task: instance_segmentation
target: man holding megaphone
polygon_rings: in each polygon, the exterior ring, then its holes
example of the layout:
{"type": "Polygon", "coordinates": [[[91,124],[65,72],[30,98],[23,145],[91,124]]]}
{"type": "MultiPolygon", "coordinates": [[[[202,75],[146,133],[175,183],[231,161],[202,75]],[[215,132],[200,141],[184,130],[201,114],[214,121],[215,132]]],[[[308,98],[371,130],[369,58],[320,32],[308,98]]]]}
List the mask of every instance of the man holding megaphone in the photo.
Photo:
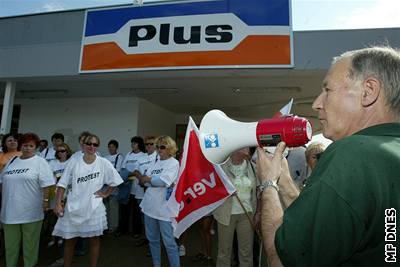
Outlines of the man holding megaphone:
{"type": "Polygon", "coordinates": [[[374,47],[347,52],[335,59],[323,82],[322,91],[313,104],[313,109],[317,110],[323,129],[324,136],[334,141],[324,152],[301,193],[294,187],[287,169],[287,161],[281,156],[285,148],[284,142],[279,144],[273,156],[266,155],[262,149],[258,148],[257,172],[261,182],[260,190],[261,194],[262,232],[264,246],[268,256],[269,266],[383,266],[400,261],[396,256],[396,249],[400,247],[400,243],[396,231],[400,226],[395,212],[400,211],[400,77],[400,51],[388,47],[374,47]],[[289,206],[284,212],[283,205],[289,206]]]}

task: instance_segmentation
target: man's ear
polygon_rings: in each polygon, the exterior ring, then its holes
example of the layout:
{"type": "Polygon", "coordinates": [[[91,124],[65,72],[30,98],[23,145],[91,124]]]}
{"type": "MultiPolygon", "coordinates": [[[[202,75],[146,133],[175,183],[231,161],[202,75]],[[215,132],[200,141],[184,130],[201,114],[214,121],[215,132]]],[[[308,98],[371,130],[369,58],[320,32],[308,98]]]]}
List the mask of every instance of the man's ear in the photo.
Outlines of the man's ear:
{"type": "Polygon", "coordinates": [[[363,84],[362,103],[363,106],[369,106],[376,102],[379,96],[381,89],[381,82],[377,79],[374,77],[369,77],[364,80],[363,84]]]}

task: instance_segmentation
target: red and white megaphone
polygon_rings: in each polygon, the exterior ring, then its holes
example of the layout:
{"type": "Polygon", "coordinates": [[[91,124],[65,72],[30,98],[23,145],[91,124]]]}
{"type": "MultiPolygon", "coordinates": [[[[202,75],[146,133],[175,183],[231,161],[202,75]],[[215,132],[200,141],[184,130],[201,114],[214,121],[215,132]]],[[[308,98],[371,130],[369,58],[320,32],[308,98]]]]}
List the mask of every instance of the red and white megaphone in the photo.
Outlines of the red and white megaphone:
{"type": "Polygon", "coordinates": [[[226,161],[231,153],[244,147],[261,146],[261,147],[272,146],[276,146],[279,142],[284,141],[288,147],[296,147],[301,146],[309,142],[312,136],[312,128],[310,122],[305,118],[294,116],[286,116],[277,118],[263,119],[257,122],[251,122],[249,123],[236,121],[226,116],[226,114],[219,110],[210,110],[203,118],[200,125],[200,144],[202,152],[209,162],[216,164],[221,164],[226,161]]]}

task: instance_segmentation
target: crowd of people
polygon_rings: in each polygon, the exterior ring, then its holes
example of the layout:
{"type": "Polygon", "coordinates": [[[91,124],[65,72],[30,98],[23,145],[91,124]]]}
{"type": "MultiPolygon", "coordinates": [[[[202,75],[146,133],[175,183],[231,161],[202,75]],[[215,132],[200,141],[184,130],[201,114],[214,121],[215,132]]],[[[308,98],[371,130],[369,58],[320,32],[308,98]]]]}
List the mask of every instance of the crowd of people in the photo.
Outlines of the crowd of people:
{"type": "MultiPolygon", "coordinates": [[[[43,237],[48,247],[59,245],[62,256],[52,266],[71,266],[75,249],[80,250],[88,244],[91,266],[96,266],[99,257],[100,235],[111,234],[117,237],[128,234],[132,235],[136,246],[147,245],[154,266],[161,266],[161,241],[167,253],[170,266],[180,266],[180,257],[186,255],[184,241],[174,239],[171,220],[166,212],[167,201],[172,191],[178,175],[179,163],[175,157],[178,149],[174,140],[168,136],[148,136],[144,138],[137,136],[131,137],[131,151],[125,156],[118,152],[119,142],[113,139],[108,142],[108,154],[103,157],[96,151],[100,144],[100,137],[86,131],[79,134],[79,144],[80,150],[73,153],[69,145],[64,142],[64,134],[55,132],[51,138],[51,146],[43,139],[32,133],[17,136],[10,134],[3,136],[0,158],[2,165],[1,183],[3,204],[1,218],[4,228],[6,259],[7,266],[16,266],[19,258],[19,248],[22,241],[25,266],[37,263],[41,228],[45,229],[43,237]],[[28,242],[24,235],[31,235],[32,231],[36,233],[28,242]]],[[[241,266],[253,266],[253,235],[259,231],[260,206],[256,196],[256,187],[258,183],[254,161],[252,161],[249,148],[245,148],[233,153],[223,168],[237,189],[237,194],[199,222],[201,249],[193,258],[193,262],[203,262],[205,266],[231,266],[232,247],[236,247],[234,260],[241,266]],[[212,258],[212,235],[218,230],[218,255],[215,262],[212,258]]]]}
{"type": "MultiPolygon", "coordinates": [[[[199,221],[201,251],[193,257],[193,261],[201,261],[206,266],[230,267],[235,260],[242,267],[250,267],[256,265],[254,239],[262,239],[270,266],[380,266],[393,259],[393,254],[387,255],[385,233],[385,210],[400,209],[400,123],[400,53],[389,47],[376,47],[348,52],[335,59],[323,83],[322,91],[313,104],[313,108],[318,111],[324,136],[336,141],[326,149],[323,144],[314,143],[306,147],[287,149],[282,142],[271,152],[258,147],[253,155],[248,147],[234,152],[222,167],[237,191],[221,205],[199,221]],[[216,229],[218,240],[218,252],[215,263],[212,258],[212,235],[216,229]]],[[[118,152],[119,144],[115,139],[108,142],[109,154],[102,157],[97,150],[101,140],[95,133],[83,132],[79,137],[80,150],[73,154],[62,133],[53,134],[50,147],[34,133],[18,135],[8,134],[3,137],[0,158],[1,210],[0,217],[4,233],[6,266],[17,267],[22,245],[24,267],[37,265],[41,229],[46,227],[49,247],[56,244],[63,246],[62,257],[55,264],[71,267],[75,250],[89,242],[90,266],[96,266],[99,258],[100,236],[104,234],[120,235],[132,234],[138,246],[147,245],[154,266],[161,266],[161,248],[164,246],[170,267],[178,267],[185,250],[183,242],[174,238],[172,225],[166,206],[178,178],[179,162],[175,157],[178,149],[174,140],[168,136],[131,137],[131,151],[125,156],[118,152]]]]}

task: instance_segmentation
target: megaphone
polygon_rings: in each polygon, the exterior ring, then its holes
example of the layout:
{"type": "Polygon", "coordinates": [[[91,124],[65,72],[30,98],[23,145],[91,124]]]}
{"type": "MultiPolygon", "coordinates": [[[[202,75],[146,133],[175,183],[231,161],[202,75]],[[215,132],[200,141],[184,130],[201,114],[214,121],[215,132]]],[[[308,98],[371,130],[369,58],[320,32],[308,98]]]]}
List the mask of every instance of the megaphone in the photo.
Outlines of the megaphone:
{"type": "Polygon", "coordinates": [[[208,161],[215,164],[220,164],[225,163],[231,153],[244,147],[261,146],[261,147],[276,146],[279,142],[284,141],[288,147],[296,147],[301,146],[309,142],[312,136],[312,128],[310,122],[305,118],[291,115],[277,118],[263,119],[257,122],[251,122],[249,123],[236,121],[230,118],[223,112],[219,110],[210,110],[203,118],[200,125],[200,144],[202,152],[208,161]]]}

